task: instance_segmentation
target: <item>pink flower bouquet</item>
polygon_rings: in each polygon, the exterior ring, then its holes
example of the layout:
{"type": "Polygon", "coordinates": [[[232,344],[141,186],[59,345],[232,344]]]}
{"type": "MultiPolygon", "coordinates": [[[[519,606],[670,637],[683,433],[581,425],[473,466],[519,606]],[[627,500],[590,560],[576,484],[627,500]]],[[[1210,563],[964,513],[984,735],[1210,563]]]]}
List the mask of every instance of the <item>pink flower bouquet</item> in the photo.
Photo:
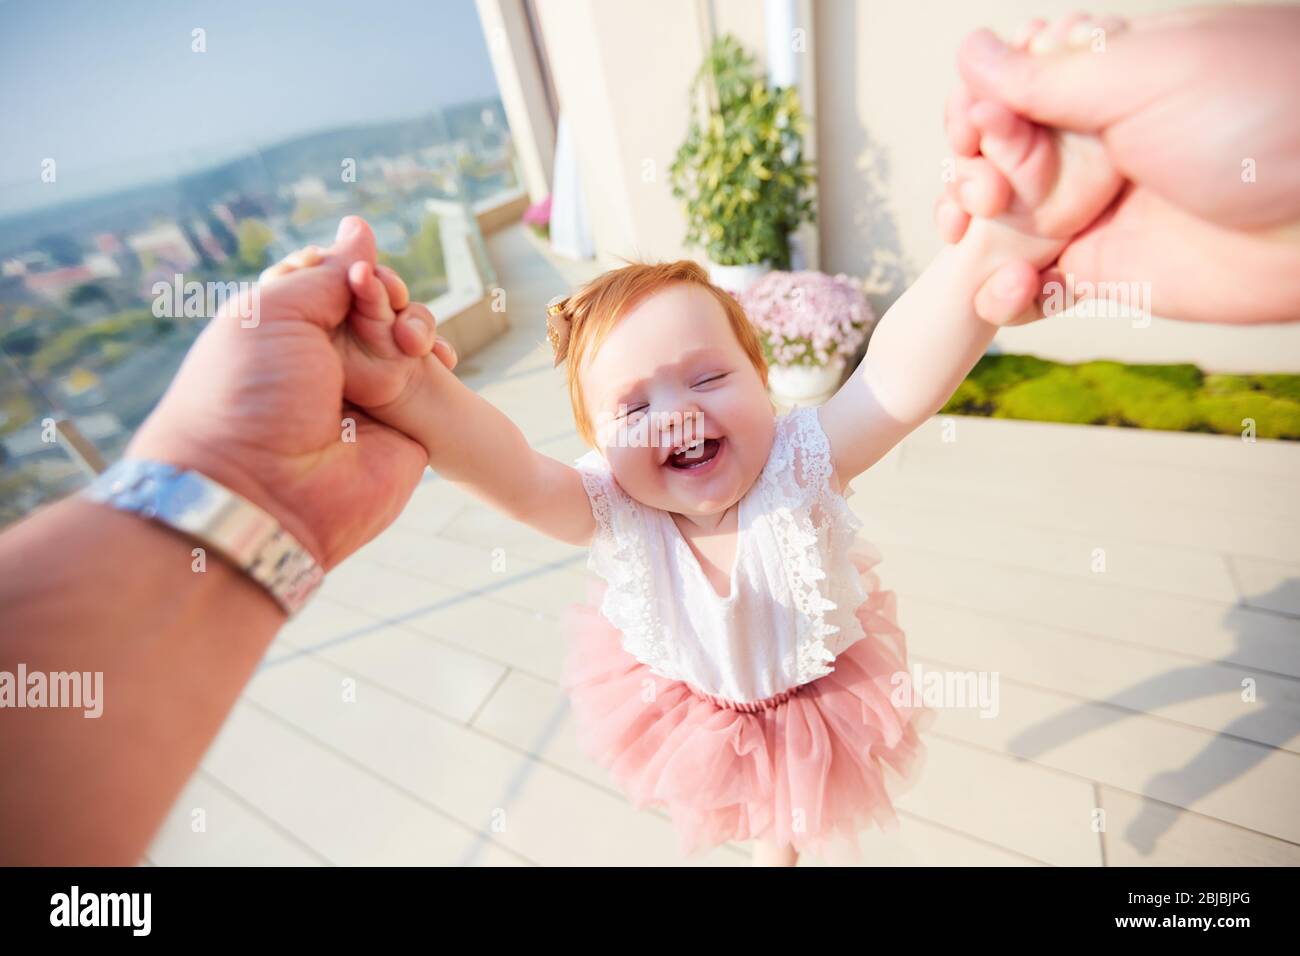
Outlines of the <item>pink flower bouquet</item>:
{"type": "Polygon", "coordinates": [[[537,235],[545,237],[549,234],[549,223],[551,211],[551,197],[547,196],[544,200],[530,205],[522,216],[522,221],[531,228],[537,235]]]}
{"type": "Polygon", "coordinates": [[[824,366],[846,362],[864,340],[876,318],[859,281],[842,274],[831,276],[815,271],[772,271],[737,297],[759,332],[769,364],[784,366],[824,366]]]}

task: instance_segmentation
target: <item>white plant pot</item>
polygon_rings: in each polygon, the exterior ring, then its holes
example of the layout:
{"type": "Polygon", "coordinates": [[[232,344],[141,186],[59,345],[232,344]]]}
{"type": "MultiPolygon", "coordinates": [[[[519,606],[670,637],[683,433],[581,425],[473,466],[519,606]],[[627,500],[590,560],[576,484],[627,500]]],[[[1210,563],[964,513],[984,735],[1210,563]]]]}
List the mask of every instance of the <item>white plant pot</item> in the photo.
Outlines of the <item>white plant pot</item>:
{"type": "Polygon", "coordinates": [[[845,356],[836,356],[826,365],[799,365],[789,366],[769,364],[769,390],[778,403],[791,407],[800,405],[819,404],[832,396],[839,386],[845,363],[845,356]]]}
{"type": "Polygon", "coordinates": [[[722,265],[706,260],[707,268],[710,280],[716,286],[739,295],[770,271],[772,266],[768,261],[752,264],[730,266],[722,265]]]}

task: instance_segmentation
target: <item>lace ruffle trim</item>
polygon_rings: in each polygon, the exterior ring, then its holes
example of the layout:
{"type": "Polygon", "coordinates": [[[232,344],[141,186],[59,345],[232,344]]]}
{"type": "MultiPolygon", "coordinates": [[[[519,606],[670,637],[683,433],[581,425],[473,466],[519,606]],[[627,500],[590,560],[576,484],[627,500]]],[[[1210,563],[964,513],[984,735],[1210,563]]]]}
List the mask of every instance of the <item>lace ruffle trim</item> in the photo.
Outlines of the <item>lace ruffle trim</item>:
{"type": "Polygon", "coordinates": [[[868,598],[848,554],[861,522],[829,484],[833,468],[828,440],[819,423],[816,406],[797,408],[785,417],[769,469],[765,469],[774,532],[785,554],[791,590],[800,621],[795,659],[785,661],[792,668],[800,685],[834,671],[830,665],[840,651],[864,635],[854,610],[868,598]],[[813,510],[820,504],[827,525],[819,530],[813,520],[813,510]],[[827,534],[827,564],[822,566],[822,534],[827,534]]]}
{"type": "Polygon", "coordinates": [[[602,615],[622,633],[623,647],[658,673],[667,674],[668,650],[655,609],[649,576],[649,562],[645,537],[647,529],[633,526],[638,523],[639,513],[628,496],[617,485],[602,459],[595,461],[589,458],[600,454],[594,450],[576,462],[599,527],[589,551],[587,567],[606,581],[607,587],[600,608],[602,615]]]}

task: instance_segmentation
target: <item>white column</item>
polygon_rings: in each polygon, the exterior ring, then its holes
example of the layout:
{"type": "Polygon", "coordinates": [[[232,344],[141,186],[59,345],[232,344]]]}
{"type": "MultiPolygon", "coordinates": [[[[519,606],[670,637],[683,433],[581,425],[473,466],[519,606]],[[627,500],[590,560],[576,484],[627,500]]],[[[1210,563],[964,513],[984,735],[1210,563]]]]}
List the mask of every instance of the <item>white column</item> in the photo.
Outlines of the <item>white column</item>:
{"type": "Polygon", "coordinates": [[[522,0],[476,0],[476,4],[526,190],[534,203],[550,194],[555,144],[555,132],[522,0]]]}
{"type": "MultiPolygon", "coordinates": [[[[816,93],[813,57],[813,6],[811,0],[764,0],[764,29],[767,72],[769,86],[796,87],[809,125],[809,132],[803,143],[804,157],[816,161],[816,93]]],[[[804,223],[790,238],[792,271],[817,268],[819,257],[817,224],[804,223]]],[[[820,191],[815,188],[814,200],[820,218],[820,191]]]]}

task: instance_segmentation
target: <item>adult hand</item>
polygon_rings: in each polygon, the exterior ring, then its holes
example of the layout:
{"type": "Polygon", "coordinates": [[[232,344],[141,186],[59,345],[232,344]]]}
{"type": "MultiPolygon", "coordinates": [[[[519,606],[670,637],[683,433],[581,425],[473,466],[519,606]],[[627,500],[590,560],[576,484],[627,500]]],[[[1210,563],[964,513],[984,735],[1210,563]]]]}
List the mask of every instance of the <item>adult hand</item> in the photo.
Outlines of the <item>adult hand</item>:
{"type": "MultiPolygon", "coordinates": [[[[1300,89],[1294,57],[1300,46],[1300,8],[1271,6],[1182,10],[1131,21],[1126,31],[1105,38],[1102,48],[1087,44],[1038,56],[1024,44],[1011,48],[985,29],[967,36],[958,55],[964,86],[955,101],[998,100],[1037,123],[1100,136],[1115,167],[1129,182],[1114,202],[1066,246],[1055,268],[1075,283],[1149,283],[1152,310],[1161,316],[1196,321],[1245,323],[1300,320],[1300,89]]],[[[985,193],[982,203],[939,203],[935,217],[946,241],[960,240],[972,212],[996,216],[1008,193],[985,193]]],[[[974,156],[979,139],[950,103],[948,136],[958,156],[974,156]]],[[[999,302],[1003,320],[1017,308],[983,292],[978,302],[999,302]]],[[[1068,31],[1081,17],[1075,17],[1054,28],[1068,31]]],[[[1025,270],[1022,262],[1005,268],[1025,270]]]]}
{"type": "MultiPolygon", "coordinates": [[[[343,356],[358,345],[346,317],[353,299],[346,279],[349,267],[360,261],[375,267],[375,239],[368,225],[359,217],[345,217],[320,267],[298,271],[258,286],[255,313],[249,299],[229,300],[198,337],[158,406],[138,430],[127,450],[127,455],[154,458],[199,470],[266,509],[329,570],[389,525],[406,504],[428,463],[424,448],[405,435],[377,422],[349,402],[360,383],[345,382],[343,356]]],[[[426,354],[435,343],[435,328],[397,339],[404,352],[426,354]]],[[[456,360],[447,348],[435,354],[450,368],[456,360]]]]}

